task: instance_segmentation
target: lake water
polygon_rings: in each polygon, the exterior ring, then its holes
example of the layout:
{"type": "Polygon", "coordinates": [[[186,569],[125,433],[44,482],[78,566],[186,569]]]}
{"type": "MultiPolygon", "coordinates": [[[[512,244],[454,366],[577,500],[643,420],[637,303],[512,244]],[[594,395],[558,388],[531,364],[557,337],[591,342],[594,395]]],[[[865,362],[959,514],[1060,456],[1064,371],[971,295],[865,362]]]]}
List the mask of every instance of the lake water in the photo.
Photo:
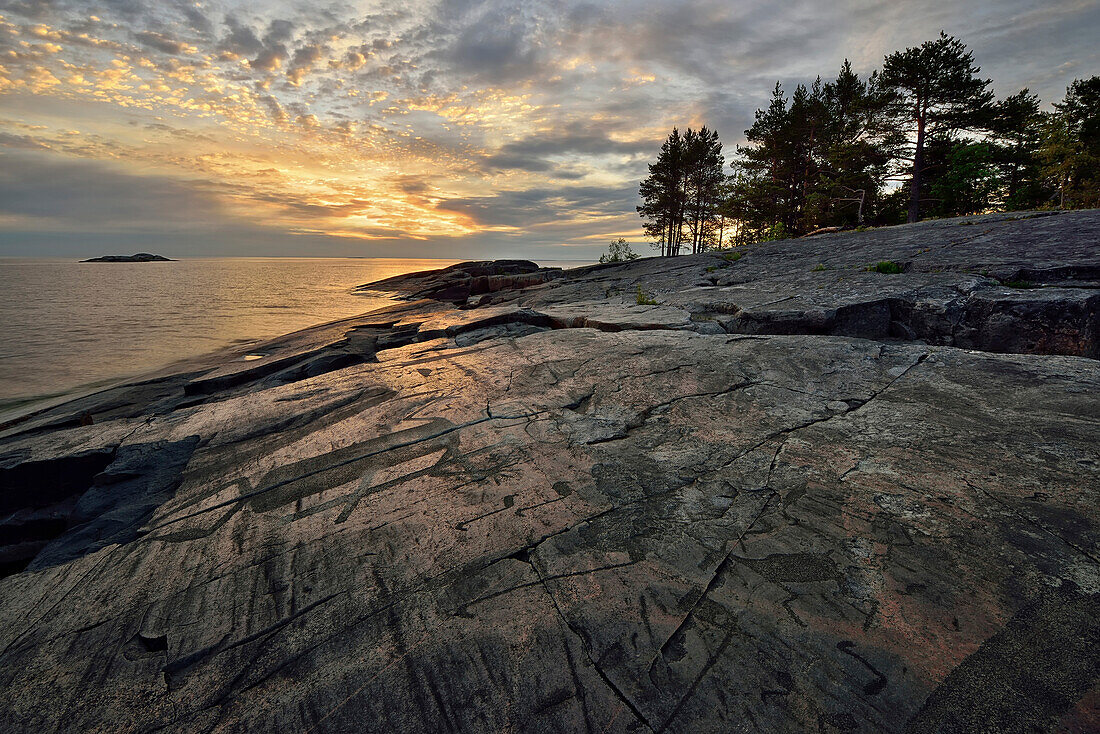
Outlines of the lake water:
{"type": "MultiPolygon", "coordinates": [[[[72,260],[0,258],[0,418],[8,417],[39,401],[144,374],[182,360],[230,346],[274,337],[305,327],[374,310],[391,302],[352,294],[354,286],[409,272],[444,267],[458,260],[358,258],[228,258],[190,259],[164,263],[77,263],[72,260]]],[[[584,263],[542,263],[570,267],[584,263]]]]}

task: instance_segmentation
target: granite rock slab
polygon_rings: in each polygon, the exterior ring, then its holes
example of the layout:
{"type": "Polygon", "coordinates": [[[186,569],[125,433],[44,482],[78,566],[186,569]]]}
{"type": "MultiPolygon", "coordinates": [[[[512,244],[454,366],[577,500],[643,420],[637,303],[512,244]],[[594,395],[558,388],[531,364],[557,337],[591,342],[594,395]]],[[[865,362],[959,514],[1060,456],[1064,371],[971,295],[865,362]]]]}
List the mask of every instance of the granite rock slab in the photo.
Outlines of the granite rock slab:
{"type": "Polygon", "coordinates": [[[0,687],[0,728],[6,731],[923,732],[1095,731],[1100,722],[1100,361],[1096,360],[1100,211],[1047,215],[990,216],[757,245],[728,252],[554,272],[508,263],[388,282],[380,289],[408,298],[382,311],[324,325],[24,417],[0,428],[0,687]],[[886,260],[905,264],[896,276],[863,270],[886,260]],[[635,303],[639,285],[657,304],[635,303]]]}

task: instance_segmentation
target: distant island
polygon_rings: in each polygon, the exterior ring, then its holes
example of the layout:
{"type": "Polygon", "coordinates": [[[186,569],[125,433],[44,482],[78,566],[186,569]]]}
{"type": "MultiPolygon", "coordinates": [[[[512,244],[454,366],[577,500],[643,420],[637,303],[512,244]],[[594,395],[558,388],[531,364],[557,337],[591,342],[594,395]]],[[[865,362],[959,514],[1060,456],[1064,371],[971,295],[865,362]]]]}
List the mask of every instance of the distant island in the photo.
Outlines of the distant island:
{"type": "Polygon", "coordinates": [[[107,255],[80,261],[83,262],[98,262],[121,263],[144,262],[169,262],[174,260],[157,254],[143,253],[137,253],[132,255],[107,255]]]}

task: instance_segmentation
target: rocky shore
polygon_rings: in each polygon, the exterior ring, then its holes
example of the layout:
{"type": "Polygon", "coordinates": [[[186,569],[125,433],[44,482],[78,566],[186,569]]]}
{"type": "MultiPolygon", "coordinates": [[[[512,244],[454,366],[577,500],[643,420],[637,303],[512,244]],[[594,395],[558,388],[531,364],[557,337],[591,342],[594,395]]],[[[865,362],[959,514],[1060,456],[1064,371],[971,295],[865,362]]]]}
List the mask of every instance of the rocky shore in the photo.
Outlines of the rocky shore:
{"type": "Polygon", "coordinates": [[[522,261],[474,263],[363,286],[403,297],[394,307],[298,332],[187,371],[105,391],[27,417],[0,430],[0,726],[4,731],[933,732],[1097,731],[1100,713],[1100,211],[985,216],[755,245],[727,252],[554,271],[522,261]]]}

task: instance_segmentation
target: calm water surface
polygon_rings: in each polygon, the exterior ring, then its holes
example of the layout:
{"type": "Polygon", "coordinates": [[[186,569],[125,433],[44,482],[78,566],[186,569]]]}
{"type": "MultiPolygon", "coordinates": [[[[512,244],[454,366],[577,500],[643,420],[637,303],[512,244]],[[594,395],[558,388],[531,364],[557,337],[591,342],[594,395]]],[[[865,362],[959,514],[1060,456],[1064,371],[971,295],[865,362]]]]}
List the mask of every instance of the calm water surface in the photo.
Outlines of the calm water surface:
{"type": "MultiPolygon", "coordinates": [[[[408,272],[443,267],[458,261],[418,259],[250,258],[191,259],[165,263],[77,263],[67,259],[0,259],[0,415],[45,398],[69,393],[156,370],[171,363],[233,345],[270,338],[315,324],[359,314],[387,305],[389,301],[352,294],[354,286],[408,272]]],[[[552,263],[571,267],[580,263],[552,263]]]]}

